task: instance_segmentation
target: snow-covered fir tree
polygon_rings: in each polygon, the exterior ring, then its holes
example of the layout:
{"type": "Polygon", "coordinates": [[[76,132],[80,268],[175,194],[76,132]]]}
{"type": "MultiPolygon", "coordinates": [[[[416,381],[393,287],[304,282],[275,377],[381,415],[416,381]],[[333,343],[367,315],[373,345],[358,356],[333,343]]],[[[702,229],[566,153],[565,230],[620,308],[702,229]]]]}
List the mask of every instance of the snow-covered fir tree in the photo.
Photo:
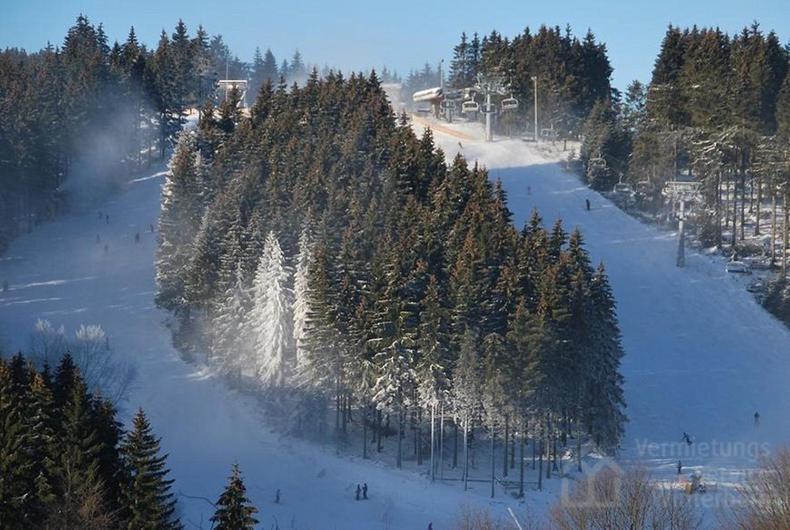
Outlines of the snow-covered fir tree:
{"type": "Polygon", "coordinates": [[[246,493],[246,489],[238,465],[234,465],[227,486],[216,503],[217,509],[211,520],[216,530],[250,530],[255,528],[259,521],[254,516],[258,511],[256,507],[252,505],[246,493]]]}
{"type": "Polygon", "coordinates": [[[305,227],[300,234],[294,274],[293,321],[293,341],[296,357],[295,362],[297,370],[306,362],[303,340],[305,335],[305,329],[309,308],[308,290],[309,286],[309,266],[311,258],[311,251],[308,231],[305,227]]]}
{"type": "Polygon", "coordinates": [[[252,343],[249,329],[246,325],[246,321],[251,305],[251,291],[245,280],[241,262],[237,263],[235,281],[227,290],[215,313],[213,324],[212,344],[213,360],[219,363],[225,373],[239,374],[245,366],[252,366],[254,362],[252,355],[252,343]]]}
{"type": "Polygon", "coordinates": [[[192,256],[192,245],[202,224],[203,211],[200,195],[200,180],[195,153],[194,139],[190,133],[183,133],[180,137],[167,174],[162,194],[162,206],[159,224],[159,244],[156,261],[156,279],[158,290],[156,298],[157,304],[169,310],[178,311],[185,308],[185,284],[188,269],[192,256]]]}
{"type": "Polygon", "coordinates": [[[379,376],[373,388],[373,401],[378,409],[396,417],[398,446],[397,457],[397,466],[402,467],[402,435],[404,418],[406,407],[410,405],[413,393],[414,379],[414,351],[402,341],[396,340],[385,350],[379,353],[374,359],[379,367],[379,376]]]}
{"type": "MultiPolygon", "coordinates": [[[[274,233],[268,233],[252,286],[252,309],[246,324],[251,335],[256,362],[254,368],[256,377],[263,386],[282,386],[285,382],[292,363],[290,346],[292,341],[291,318],[292,291],[289,286],[289,273],[281,247],[274,233]]],[[[245,367],[246,373],[253,367],[245,367]]]]}

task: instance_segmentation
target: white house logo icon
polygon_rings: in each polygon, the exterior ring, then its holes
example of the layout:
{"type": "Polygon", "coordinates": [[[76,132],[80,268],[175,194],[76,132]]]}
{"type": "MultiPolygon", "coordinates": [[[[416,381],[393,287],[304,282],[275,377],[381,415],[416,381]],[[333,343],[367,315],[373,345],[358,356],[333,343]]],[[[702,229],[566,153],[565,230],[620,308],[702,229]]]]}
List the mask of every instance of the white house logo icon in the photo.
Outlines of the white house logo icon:
{"type": "Polygon", "coordinates": [[[563,479],[561,486],[561,502],[566,505],[570,505],[578,507],[598,508],[610,506],[616,502],[620,493],[623,474],[623,469],[614,461],[610,459],[603,459],[591,465],[586,463],[582,465],[583,480],[579,482],[568,478],[563,479]]]}

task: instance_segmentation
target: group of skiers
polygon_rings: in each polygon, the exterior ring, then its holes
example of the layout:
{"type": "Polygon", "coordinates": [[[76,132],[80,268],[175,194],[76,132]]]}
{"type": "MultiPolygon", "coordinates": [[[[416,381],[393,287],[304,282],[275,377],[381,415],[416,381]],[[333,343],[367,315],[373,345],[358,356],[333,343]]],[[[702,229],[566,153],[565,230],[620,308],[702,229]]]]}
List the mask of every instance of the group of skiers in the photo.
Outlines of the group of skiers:
{"type": "MultiPolygon", "coordinates": [[[[98,213],[98,220],[105,220],[105,224],[109,224],[109,214],[104,213],[100,211],[98,213]]],[[[138,230],[134,235],[134,240],[135,244],[139,244],[141,240],[141,236],[138,230]]],[[[102,238],[98,233],[95,240],[97,245],[102,244],[102,238]]],[[[153,223],[149,223],[149,229],[150,233],[155,233],[155,228],[153,223]]],[[[107,253],[109,252],[109,246],[106,242],[103,247],[104,252],[107,253]]]]}
{"type": "MultiPolygon", "coordinates": [[[[697,469],[694,473],[694,478],[698,480],[692,483],[691,492],[704,492],[705,490],[704,486],[701,482],[701,472],[697,469]]],[[[690,447],[693,443],[693,440],[689,434],[685,430],[682,434],[682,438],[690,447]]],[[[754,420],[754,426],[759,428],[760,422],[760,416],[759,411],[755,411],[753,416],[754,420]]],[[[683,468],[682,460],[677,460],[677,474],[681,476],[683,468]]]]}

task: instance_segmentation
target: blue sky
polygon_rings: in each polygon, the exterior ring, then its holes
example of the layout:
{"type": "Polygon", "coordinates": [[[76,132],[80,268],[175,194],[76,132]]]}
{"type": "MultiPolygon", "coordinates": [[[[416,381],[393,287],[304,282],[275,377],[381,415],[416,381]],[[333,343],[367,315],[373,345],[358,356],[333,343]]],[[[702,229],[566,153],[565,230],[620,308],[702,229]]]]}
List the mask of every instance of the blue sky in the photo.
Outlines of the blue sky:
{"type": "Polygon", "coordinates": [[[774,29],[783,43],[790,41],[790,1],[786,0],[669,0],[645,2],[637,0],[585,1],[494,0],[472,3],[455,0],[382,2],[374,0],[290,0],[286,1],[124,0],[0,0],[0,47],[16,46],[36,51],[48,41],[60,44],[67,28],[81,11],[94,22],[102,22],[111,40],[123,40],[132,24],[142,41],[155,44],[162,27],[170,33],[178,18],[182,18],[193,33],[198,24],[203,24],[211,34],[220,33],[236,54],[246,60],[250,59],[256,46],[271,48],[280,62],[298,48],[310,63],[327,64],[345,69],[365,69],[385,63],[403,73],[428,61],[435,62],[448,57],[461,31],[487,33],[493,28],[510,37],[521,32],[526,25],[535,28],[543,23],[564,26],[569,23],[577,35],[583,35],[588,27],[607,45],[614,70],[613,81],[621,89],[632,79],[648,80],[661,39],[668,24],[718,26],[731,33],[757,20],[765,30],[774,29]]]}

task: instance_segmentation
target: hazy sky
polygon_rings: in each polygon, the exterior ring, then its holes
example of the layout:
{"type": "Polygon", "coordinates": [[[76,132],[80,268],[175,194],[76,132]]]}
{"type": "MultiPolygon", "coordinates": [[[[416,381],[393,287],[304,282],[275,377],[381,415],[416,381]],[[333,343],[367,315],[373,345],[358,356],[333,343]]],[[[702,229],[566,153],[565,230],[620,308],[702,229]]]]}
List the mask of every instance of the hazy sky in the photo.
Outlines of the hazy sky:
{"type": "Polygon", "coordinates": [[[102,22],[111,40],[123,40],[133,24],[141,41],[154,45],[163,27],[170,33],[178,18],[183,18],[192,33],[202,23],[211,34],[220,33],[235,53],[245,60],[250,59],[256,46],[272,49],[279,62],[298,48],[310,64],[327,64],[345,69],[364,69],[385,64],[403,74],[427,61],[437,63],[443,57],[448,59],[461,31],[487,33],[494,29],[509,37],[521,32],[526,25],[536,29],[540,24],[571,26],[577,35],[583,35],[588,27],[608,46],[615,86],[622,88],[632,79],[648,80],[661,39],[669,23],[684,26],[695,24],[718,26],[731,33],[757,20],[765,30],[774,29],[783,43],[790,41],[790,0],[657,0],[646,2],[637,0],[577,1],[492,0],[472,3],[455,0],[382,2],[374,0],[284,0],[272,1],[250,0],[225,1],[183,0],[0,0],[0,47],[14,46],[36,51],[49,41],[60,45],[67,28],[82,11],[95,23],[102,22]]]}

